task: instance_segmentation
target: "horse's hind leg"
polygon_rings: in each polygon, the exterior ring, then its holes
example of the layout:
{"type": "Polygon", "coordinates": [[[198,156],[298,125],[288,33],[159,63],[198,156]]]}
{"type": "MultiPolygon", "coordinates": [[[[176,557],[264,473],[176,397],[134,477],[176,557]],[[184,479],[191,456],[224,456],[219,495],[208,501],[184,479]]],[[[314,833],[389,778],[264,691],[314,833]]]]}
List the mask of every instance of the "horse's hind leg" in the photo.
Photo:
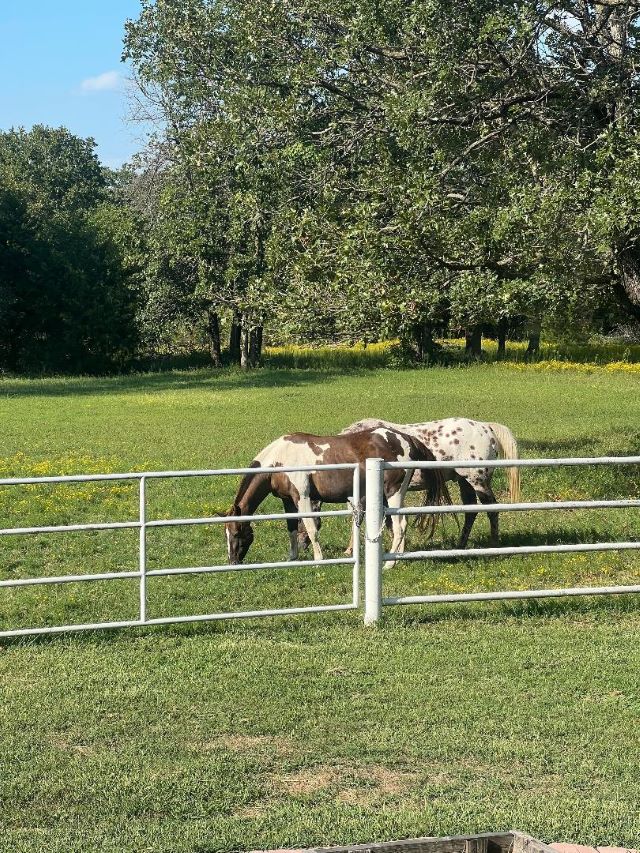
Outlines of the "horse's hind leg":
{"type": "MultiPolygon", "coordinates": [[[[305,551],[309,546],[311,541],[309,537],[302,519],[300,519],[298,523],[298,547],[305,551]]],[[[314,512],[321,510],[322,505],[320,501],[312,501],[312,508],[314,512]]],[[[322,521],[321,517],[316,520],[316,529],[319,531],[322,521]]]]}
{"type": "MultiPolygon", "coordinates": [[[[313,549],[314,560],[323,560],[322,553],[318,539],[318,532],[319,524],[317,523],[320,519],[312,518],[303,518],[302,520],[313,549]]],[[[316,511],[314,505],[308,497],[299,496],[298,512],[307,512],[316,511]]]]}
{"type": "MultiPolygon", "coordinates": [[[[472,528],[478,513],[476,512],[466,512],[464,523],[459,539],[458,548],[462,549],[466,548],[472,528]]],[[[458,482],[460,488],[461,496],[463,504],[477,504],[477,497],[475,489],[466,479],[460,478],[458,482]]]]}
{"type": "MultiPolygon", "coordinates": [[[[407,516],[395,515],[391,515],[391,522],[393,537],[391,551],[397,553],[403,553],[405,549],[405,539],[407,523],[407,516]]],[[[400,487],[394,494],[387,496],[386,500],[388,507],[397,509],[402,507],[406,493],[413,471],[408,469],[400,487]]],[[[384,568],[390,568],[395,565],[395,561],[389,560],[384,564],[384,568]]]]}
{"type": "MultiPolygon", "coordinates": [[[[489,518],[491,534],[490,537],[490,542],[492,547],[498,547],[499,543],[499,520],[497,512],[488,512],[487,514],[489,518]]],[[[477,496],[482,504],[494,504],[498,502],[490,486],[486,485],[483,491],[478,491],[477,496]]]]}

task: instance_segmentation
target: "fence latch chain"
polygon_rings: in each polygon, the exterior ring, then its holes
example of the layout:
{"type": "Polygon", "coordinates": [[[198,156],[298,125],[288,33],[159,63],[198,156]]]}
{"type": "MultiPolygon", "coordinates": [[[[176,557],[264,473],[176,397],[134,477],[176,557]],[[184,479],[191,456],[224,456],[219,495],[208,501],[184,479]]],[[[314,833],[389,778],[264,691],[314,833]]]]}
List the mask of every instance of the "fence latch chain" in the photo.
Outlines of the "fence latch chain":
{"type": "Polygon", "coordinates": [[[352,512],[353,519],[358,530],[361,527],[364,516],[364,511],[360,502],[356,506],[350,497],[347,502],[352,512]]]}
{"type": "Polygon", "coordinates": [[[386,526],[386,518],[383,519],[381,526],[378,532],[375,537],[369,537],[365,532],[365,537],[366,541],[371,542],[369,543],[377,544],[381,539],[386,526]]]}

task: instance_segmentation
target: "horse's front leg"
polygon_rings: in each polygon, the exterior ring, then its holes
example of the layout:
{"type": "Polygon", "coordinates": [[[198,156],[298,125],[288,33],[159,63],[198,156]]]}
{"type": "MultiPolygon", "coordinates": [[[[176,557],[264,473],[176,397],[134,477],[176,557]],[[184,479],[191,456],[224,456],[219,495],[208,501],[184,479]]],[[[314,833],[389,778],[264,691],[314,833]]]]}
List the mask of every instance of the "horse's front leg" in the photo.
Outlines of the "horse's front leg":
{"type": "MultiPolygon", "coordinates": [[[[391,518],[393,537],[391,551],[397,553],[403,553],[405,549],[405,541],[407,522],[406,516],[394,515],[391,518]]],[[[403,508],[404,500],[413,472],[412,470],[407,470],[402,483],[399,489],[395,493],[388,495],[387,499],[388,507],[396,509],[403,508]]],[[[384,564],[384,568],[392,568],[395,564],[396,560],[389,560],[384,564]]]]}
{"type": "Polygon", "coordinates": [[[353,525],[351,525],[351,528],[349,544],[343,554],[348,557],[353,557],[354,539],[354,534],[353,525]]]}
{"type": "MultiPolygon", "coordinates": [[[[322,560],[323,556],[318,539],[318,530],[317,519],[313,518],[303,518],[302,520],[312,545],[313,550],[314,560],[322,560]]],[[[308,496],[301,495],[298,504],[298,511],[303,512],[308,512],[315,511],[312,503],[308,496]]]]}
{"type": "MultiPolygon", "coordinates": [[[[298,559],[299,547],[298,527],[299,519],[295,518],[290,518],[286,520],[290,543],[288,560],[293,561],[298,559]]],[[[298,511],[295,503],[292,498],[287,497],[282,499],[283,506],[285,513],[294,513],[298,511]]]]}

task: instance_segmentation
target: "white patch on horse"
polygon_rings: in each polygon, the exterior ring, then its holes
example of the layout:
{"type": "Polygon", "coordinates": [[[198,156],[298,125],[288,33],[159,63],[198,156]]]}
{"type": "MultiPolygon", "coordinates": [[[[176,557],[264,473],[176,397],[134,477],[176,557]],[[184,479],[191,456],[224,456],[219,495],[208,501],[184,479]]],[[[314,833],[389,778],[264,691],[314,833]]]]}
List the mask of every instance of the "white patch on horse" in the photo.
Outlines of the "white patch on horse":
{"type": "MultiPolygon", "coordinates": [[[[311,466],[315,464],[320,464],[322,460],[322,455],[313,450],[307,443],[294,442],[283,439],[287,446],[287,465],[311,466]]],[[[303,498],[308,497],[310,492],[310,475],[314,472],[310,471],[302,471],[298,472],[294,471],[287,474],[291,482],[297,490],[300,497],[303,498]]],[[[328,445],[323,449],[328,449],[328,445]]]]}
{"type": "Polygon", "coordinates": [[[261,467],[272,467],[283,464],[280,457],[286,449],[282,436],[269,444],[256,456],[254,461],[260,463],[261,467]]]}
{"type": "Polygon", "coordinates": [[[230,535],[229,530],[225,528],[225,533],[226,537],[227,545],[228,558],[231,559],[231,546],[230,535]]]}
{"type": "Polygon", "coordinates": [[[379,427],[373,430],[374,433],[379,435],[386,441],[388,441],[388,435],[390,430],[385,427],[379,427]]]}

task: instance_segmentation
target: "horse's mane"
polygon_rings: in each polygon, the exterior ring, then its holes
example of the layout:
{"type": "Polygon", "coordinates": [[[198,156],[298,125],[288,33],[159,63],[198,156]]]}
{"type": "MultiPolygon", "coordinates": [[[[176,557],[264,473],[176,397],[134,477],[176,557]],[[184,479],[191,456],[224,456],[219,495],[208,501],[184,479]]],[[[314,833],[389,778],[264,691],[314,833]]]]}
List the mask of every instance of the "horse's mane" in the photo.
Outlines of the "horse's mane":
{"type": "MultiPolygon", "coordinates": [[[[238,503],[245,494],[255,475],[252,473],[248,473],[243,476],[234,500],[234,503],[238,503]]],[[[260,467],[260,462],[253,460],[248,467],[259,469],[260,467]]]]}
{"type": "MultiPolygon", "coordinates": [[[[282,464],[281,460],[276,457],[276,450],[282,439],[278,438],[262,449],[247,467],[259,469],[262,467],[274,467],[275,465],[282,464]]],[[[234,499],[234,503],[238,503],[243,498],[254,479],[261,473],[257,469],[255,473],[248,473],[243,476],[234,499]]]]}

